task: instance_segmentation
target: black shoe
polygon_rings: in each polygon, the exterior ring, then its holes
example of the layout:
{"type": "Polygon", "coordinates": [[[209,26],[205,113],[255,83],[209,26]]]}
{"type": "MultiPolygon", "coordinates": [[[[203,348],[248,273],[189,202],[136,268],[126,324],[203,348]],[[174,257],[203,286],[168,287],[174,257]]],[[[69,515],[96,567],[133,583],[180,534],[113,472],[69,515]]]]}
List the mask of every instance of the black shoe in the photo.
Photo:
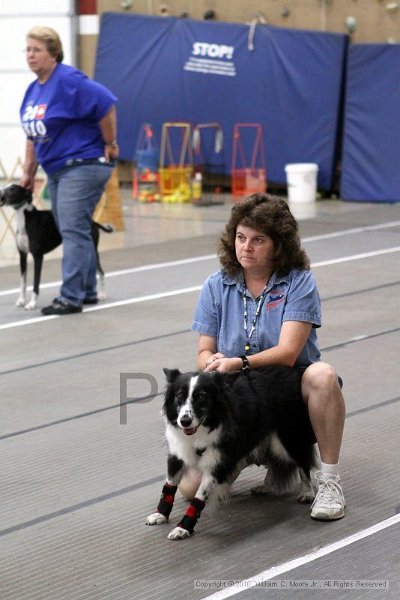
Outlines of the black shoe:
{"type": "Polygon", "coordinates": [[[86,298],[83,300],[83,304],[86,305],[94,305],[98,303],[98,297],[96,296],[92,297],[86,298]]]}
{"type": "Polygon", "coordinates": [[[53,315],[62,315],[82,312],[82,306],[76,306],[71,304],[67,301],[59,299],[55,299],[52,304],[42,309],[41,313],[46,316],[53,315]]]}

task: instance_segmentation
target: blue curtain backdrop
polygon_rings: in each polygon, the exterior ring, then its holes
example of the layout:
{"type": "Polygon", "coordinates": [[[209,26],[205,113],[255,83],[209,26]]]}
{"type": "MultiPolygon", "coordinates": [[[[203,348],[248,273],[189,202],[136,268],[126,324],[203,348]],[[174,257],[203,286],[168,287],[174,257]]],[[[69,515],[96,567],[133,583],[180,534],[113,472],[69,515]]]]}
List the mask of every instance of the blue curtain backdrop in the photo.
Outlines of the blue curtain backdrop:
{"type": "Polygon", "coordinates": [[[350,47],[348,64],[341,183],[341,197],[346,200],[385,202],[396,202],[400,201],[400,62],[400,49],[399,45],[379,44],[361,44],[350,47]]]}
{"type": "MultiPolygon", "coordinates": [[[[187,121],[193,124],[216,122],[223,128],[225,165],[222,169],[228,175],[231,165],[233,127],[235,123],[259,123],[263,125],[268,181],[286,185],[285,163],[314,162],[319,166],[318,187],[331,190],[334,174],[343,74],[347,43],[346,35],[256,26],[253,42],[254,50],[249,49],[249,26],[183,19],[105,13],[102,17],[94,79],[106,84],[118,97],[118,132],[121,159],[133,159],[142,123],[150,123],[159,141],[162,122],[171,121],[187,121]]],[[[249,156],[252,151],[249,147],[244,149],[249,156]]]]}

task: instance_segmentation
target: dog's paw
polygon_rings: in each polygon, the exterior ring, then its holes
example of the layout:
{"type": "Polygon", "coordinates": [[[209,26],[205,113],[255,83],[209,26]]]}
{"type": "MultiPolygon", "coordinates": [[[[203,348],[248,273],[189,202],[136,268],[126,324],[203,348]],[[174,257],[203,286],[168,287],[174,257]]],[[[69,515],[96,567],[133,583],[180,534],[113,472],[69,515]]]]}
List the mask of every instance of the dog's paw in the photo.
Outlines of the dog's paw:
{"type": "Polygon", "coordinates": [[[21,296],[19,296],[15,303],[15,306],[18,307],[24,307],[25,305],[25,297],[21,296]]]}
{"type": "Polygon", "coordinates": [[[301,492],[297,497],[297,503],[304,504],[309,504],[313,502],[315,497],[314,493],[312,492],[301,492]]]}
{"type": "Polygon", "coordinates": [[[158,512],[155,512],[148,516],[146,520],[146,525],[157,525],[165,523],[168,521],[167,517],[162,514],[158,512]]]}
{"type": "Polygon", "coordinates": [[[179,540],[184,539],[188,537],[190,537],[190,532],[180,527],[176,527],[169,533],[168,538],[170,540],[179,540]]]}
{"type": "Polygon", "coordinates": [[[37,304],[36,300],[32,300],[32,298],[25,306],[25,310],[32,311],[30,310],[35,310],[37,306],[37,304]]]}
{"type": "Polygon", "coordinates": [[[315,497],[315,492],[311,480],[306,479],[301,481],[301,484],[298,496],[297,497],[297,502],[301,504],[309,504],[313,502],[315,497]]]}

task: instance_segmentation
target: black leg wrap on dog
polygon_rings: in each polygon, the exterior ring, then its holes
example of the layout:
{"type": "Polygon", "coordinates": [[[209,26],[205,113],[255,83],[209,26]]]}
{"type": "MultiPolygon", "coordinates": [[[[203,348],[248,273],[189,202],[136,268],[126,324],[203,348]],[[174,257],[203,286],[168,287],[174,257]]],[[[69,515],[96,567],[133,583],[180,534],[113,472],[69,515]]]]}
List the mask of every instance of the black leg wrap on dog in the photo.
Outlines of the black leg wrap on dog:
{"type": "Polygon", "coordinates": [[[175,486],[165,483],[162,490],[162,494],[157,508],[157,512],[161,513],[163,515],[168,518],[171,512],[173,506],[176,490],[177,492],[177,486],[175,486]]]}
{"type": "Polygon", "coordinates": [[[194,498],[191,502],[184,515],[182,519],[178,524],[178,527],[185,529],[191,534],[193,533],[195,525],[200,517],[202,511],[205,505],[205,502],[200,500],[201,499],[194,498]]]}

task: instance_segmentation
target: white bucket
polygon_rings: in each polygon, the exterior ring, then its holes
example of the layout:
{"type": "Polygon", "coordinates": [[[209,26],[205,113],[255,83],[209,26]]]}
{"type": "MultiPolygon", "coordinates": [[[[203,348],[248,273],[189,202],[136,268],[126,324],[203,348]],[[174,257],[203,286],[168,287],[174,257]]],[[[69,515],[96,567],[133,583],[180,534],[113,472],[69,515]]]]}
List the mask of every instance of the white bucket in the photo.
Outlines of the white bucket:
{"type": "Polygon", "coordinates": [[[285,166],[285,170],[287,178],[288,190],[288,198],[290,203],[306,203],[315,202],[316,198],[317,182],[318,165],[314,163],[299,163],[295,164],[288,164],[285,166]]]}

